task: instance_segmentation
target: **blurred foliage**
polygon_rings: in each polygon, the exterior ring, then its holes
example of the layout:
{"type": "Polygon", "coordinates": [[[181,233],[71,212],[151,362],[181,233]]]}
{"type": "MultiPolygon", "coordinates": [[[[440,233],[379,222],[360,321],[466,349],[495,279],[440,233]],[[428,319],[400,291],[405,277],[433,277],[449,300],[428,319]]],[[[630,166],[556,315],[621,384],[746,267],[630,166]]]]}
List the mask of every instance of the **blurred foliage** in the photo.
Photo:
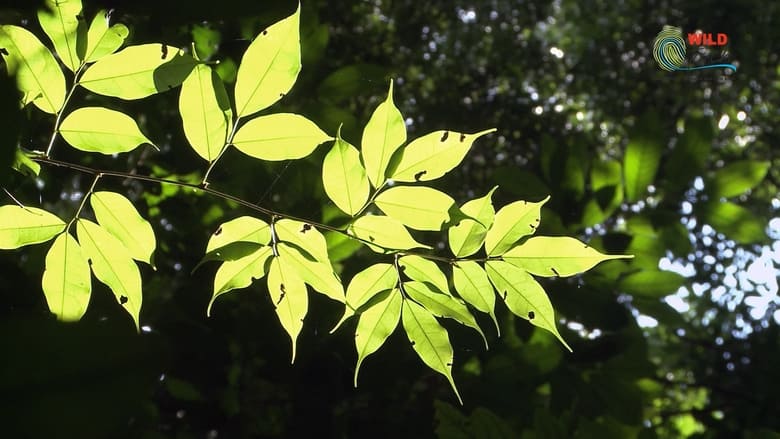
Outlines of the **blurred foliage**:
{"type": "MultiPolygon", "coordinates": [[[[153,222],[161,246],[154,271],[144,268],[145,303],[141,318],[151,331],[139,337],[122,332],[122,313],[100,285],[82,323],[67,326],[50,321],[40,288],[43,248],[0,253],[0,347],[5,355],[0,377],[5,428],[10,437],[385,437],[662,438],[779,437],[780,425],[772,401],[778,390],[780,343],[776,264],[780,264],[777,220],[780,159],[777,154],[780,92],[777,41],[780,3],[746,0],[738,3],[649,1],[464,1],[426,2],[377,0],[368,2],[305,1],[302,6],[303,70],[293,91],[273,110],[303,113],[329,133],[343,123],[342,137],[356,145],[369,112],[384,95],[389,77],[396,78],[396,103],[406,116],[410,138],[447,126],[473,132],[488,125],[499,128],[493,144],[474,148],[462,168],[438,184],[460,202],[483,195],[497,183],[496,207],[516,198],[539,200],[550,194],[539,233],[578,236],[611,253],[635,253],[632,263],[608,262],[580,277],[544,281],[574,352],[567,355],[554,339],[498,309],[501,338],[488,331],[491,350],[485,351],[477,334],[450,326],[457,361],[454,373],[466,406],[456,407],[445,380],[421,366],[400,337],[393,336],[364,369],[359,389],[352,388],[353,342],[348,331],[327,335],[340,310],[327,300],[312,296],[314,312],[300,337],[296,365],[288,365],[286,340],[267,301],[256,288],[226,296],[205,319],[213,267],[190,273],[201,255],[191,247],[205,244],[215,225],[242,212],[235,206],[170,186],[113,181],[153,222]],[[689,48],[688,59],[697,64],[726,60],[738,66],[738,71],[662,72],[650,55],[654,35],[666,24],[729,34],[728,47],[689,48]]],[[[256,32],[293,11],[294,1],[222,1],[218,11],[210,0],[181,3],[105,0],[87,3],[87,9],[114,8],[113,19],[129,25],[133,43],[157,41],[197,50],[230,83],[240,56],[256,32]]],[[[291,214],[338,223],[318,176],[324,151],[295,162],[255,163],[229,151],[211,176],[213,187],[291,214]]],[[[174,92],[125,105],[163,150],[159,155],[147,149],[127,155],[124,170],[198,182],[205,166],[185,144],[174,92]]],[[[54,186],[19,174],[3,175],[2,184],[20,200],[57,212],[73,212],[89,178],[45,166],[41,171],[54,186]]],[[[1,147],[4,164],[10,159],[8,136],[31,150],[46,144],[47,115],[24,111],[24,124],[7,123],[1,147]]],[[[328,245],[343,251],[342,278],[348,279],[374,256],[332,236],[328,245]]],[[[99,168],[117,166],[114,159],[83,155],[61,147],[56,157],[99,168]]],[[[20,23],[34,16],[32,3],[24,9],[0,8],[0,23],[20,23]]],[[[14,108],[3,105],[3,121],[19,116],[14,108]]]]}

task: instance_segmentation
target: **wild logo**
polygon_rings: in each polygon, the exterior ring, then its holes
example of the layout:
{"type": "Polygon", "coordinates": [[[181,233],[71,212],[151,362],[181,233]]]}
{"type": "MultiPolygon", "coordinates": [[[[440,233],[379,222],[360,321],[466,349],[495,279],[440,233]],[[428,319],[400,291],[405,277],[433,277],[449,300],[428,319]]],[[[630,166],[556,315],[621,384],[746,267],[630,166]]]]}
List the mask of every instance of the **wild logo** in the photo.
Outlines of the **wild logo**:
{"type": "MultiPolygon", "coordinates": [[[[718,68],[726,68],[736,71],[737,67],[732,64],[710,64],[698,66],[683,66],[686,62],[686,46],[681,28],[667,25],[659,33],[654,40],[653,49],[653,55],[660,68],[666,71],[687,71],[718,68]]],[[[722,46],[728,42],[727,34],[717,33],[715,40],[711,34],[697,32],[688,34],[689,43],[693,45],[722,46]]]]}

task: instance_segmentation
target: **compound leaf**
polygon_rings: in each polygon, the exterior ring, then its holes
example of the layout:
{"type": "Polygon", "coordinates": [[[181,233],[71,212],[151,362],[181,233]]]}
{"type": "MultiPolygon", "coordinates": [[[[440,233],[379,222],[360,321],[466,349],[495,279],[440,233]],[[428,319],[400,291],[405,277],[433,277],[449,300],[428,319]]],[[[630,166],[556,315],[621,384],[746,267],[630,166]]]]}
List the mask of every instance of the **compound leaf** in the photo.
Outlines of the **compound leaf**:
{"type": "Polygon", "coordinates": [[[77,149],[88,152],[98,152],[106,155],[131,151],[143,143],[154,145],[140,130],[136,122],[129,116],[120,112],[101,107],[82,107],[67,115],[60,125],[59,132],[66,141],[77,149]]]}
{"type": "Polygon", "coordinates": [[[268,260],[272,255],[271,247],[265,246],[261,246],[248,254],[237,259],[223,262],[215,274],[213,294],[207,308],[207,316],[210,316],[211,308],[217,297],[232,290],[246,288],[255,280],[260,279],[266,274],[266,264],[268,260]]]}
{"type": "Polygon", "coordinates": [[[374,111],[371,117],[365,126],[361,142],[361,153],[370,182],[376,187],[380,187],[386,180],[385,174],[393,154],[407,139],[406,126],[400,112],[393,102],[393,83],[391,79],[387,98],[374,111]]]}
{"type": "Polygon", "coordinates": [[[377,263],[359,272],[353,277],[348,286],[346,292],[346,306],[344,314],[340,320],[331,331],[331,333],[335,332],[342,323],[357,312],[359,308],[367,303],[374,297],[381,292],[392,289],[398,282],[397,274],[393,265],[385,263],[377,263]]]}
{"type": "Polygon", "coordinates": [[[316,291],[321,293],[328,297],[341,303],[345,303],[345,295],[343,286],[340,280],[335,274],[330,264],[326,262],[315,261],[308,258],[296,249],[283,243],[276,244],[280,256],[278,257],[283,259],[284,263],[292,267],[302,280],[316,291]]]}
{"type": "Polygon", "coordinates": [[[280,258],[274,257],[271,262],[267,280],[268,290],[280,322],[291,338],[291,363],[295,362],[297,338],[303,326],[303,322],[308,310],[308,297],[305,283],[297,274],[294,268],[286,263],[280,258]]]}
{"type": "Polygon", "coordinates": [[[360,161],[360,154],[356,148],[341,138],[339,131],[333,146],[324,158],[322,170],[322,179],[325,192],[337,207],[349,215],[354,216],[363,206],[368,199],[370,187],[366,172],[360,161]]]}
{"type": "Polygon", "coordinates": [[[101,191],[93,193],[90,197],[90,203],[99,224],[123,243],[132,258],[153,265],[152,258],[156,245],[155,235],[150,223],[141,216],[135,208],[130,200],[118,193],[101,191]]]}
{"type": "Polygon", "coordinates": [[[357,387],[357,380],[361,364],[367,356],[377,351],[397,326],[401,315],[402,297],[397,288],[386,292],[385,296],[363,312],[360,316],[355,335],[355,340],[358,356],[354,378],[354,386],[357,387]]]}
{"type": "Polygon", "coordinates": [[[469,256],[477,252],[484,242],[487,231],[492,225],[494,220],[495,212],[492,202],[492,194],[497,188],[497,186],[492,189],[483,197],[469,201],[461,207],[461,212],[472,218],[464,218],[456,225],[448,229],[449,245],[454,255],[458,257],[464,257],[469,256]]]}
{"type": "Polygon", "coordinates": [[[404,274],[413,280],[425,283],[436,288],[442,293],[447,293],[449,289],[445,274],[441,271],[435,262],[428,260],[416,255],[409,255],[399,258],[398,262],[404,274]]]}
{"type": "Polygon", "coordinates": [[[303,250],[316,261],[324,262],[330,265],[325,237],[315,228],[309,224],[299,221],[288,219],[283,219],[275,222],[274,226],[279,240],[290,243],[303,250]]]}
{"type": "Polygon", "coordinates": [[[376,198],[374,202],[385,214],[401,222],[412,229],[437,231],[442,229],[445,224],[450,221],[450,211],[455,205],[455,201],[448,195],[433,188],[421,186],[394,186],[380,193],[376,198]]]}
{"type": "Polygon", "coordinates": [[[248,216],[242,216],[226,222],[220,225],[210,238],[207,245],[206,253],[210,253],[216,251],[236,242],[247,242],[262,245],[267,245],[271,239],[271,234],[269,226],[266,222],[256,218],[248,216]]]}
{"type": "Polygon", "coordinates": [[[91,63],[113,53],[122,45],[129,34],[129,30],[124,24],[118,23],[109,27],[109,13],[104,10],[100,10],[94,17],[87,32],[87,42],[84,57],[84,62],[91,63]]]}
{"type": "Polygon", "coordinates": [[[625,258],[632,258],[632,255],[606,255],[572,237],[556,237],[541,236],[530,238],[523,243],[511,249],[502,255],[504,260],[534,275],[549,277],[558,276],[565,277],[581,273],[590,269],[602,261],[625,258]]]}
{"type": "Polygon", "coordinates": [[[369,215],[360,217],[351,224],[348,230],[350,234],[364,241],[373,251],[382,252],[386,249],[391,249],[432,248],[414,240],[407,230],[401,222],[390,217],[379,215],[369,215]]]}
{"type": "Polygon", "coordinates": [[[297,159],[305,157],[312,153],[317,146],[334,138],[325,133],[313,122],[303,116],[290,113],[278,113],[265,116],[256,117],[240,127],[233,138],[232,144],[242,152],[252,157],[264,160],[275,161],[297,159]]]}
{"type": "Polygon", "coordinates": [[[412,299],[420,304],[431,313],[439,317],[451,318],[466,326],[475,329],[483,339],[487,350],[488,344],[485,335],[477,323],[475,318],[468,309],[466,305],[448,293],[442,293],[435,290],[427,284],[422,282],[413,281],[403,283],[404,290],[412,299]]]}
{"type": "Polygon", "coordinates": [[[60,59],[71,71],[75,72],[79,67],[81,63],[81,58],[78,53],[77,48],[77,32],[80,24],[78,18],[82,8],[82,4],[80,0],[46,0],[45,5],[47,9],[40,9],[38,12],[39,23],[44,31],[51,40],[60,59]]]}
{"type": "Polygon", "coordinates": [[[50,311],[56,315],[59,320],[66,321],[78,321],[85,313],[89,303],[91,291],[91,285],[90,270],[87,259],[75,238],[68,233],[62,233],[55,240],[47,254],[42,281],[42,286],[50,311]]]}
{"type": "Polygon", "coordinates": [[[184,81],[180,90],[179,109],[182,119],[185,136],[195,152],[210,163],[217,158],[225,143],[229,126],[232,122],[232,112],[227,94],[220,78],[210,67],[204,64],[198,64],[184,81]]]}
{"type": "Polygon", "coordinates": [[[453,268],[453,282],[455,289],[461,298],[478,310],[485,313],[489,314],[495,324],[497,332],[500,336],[500,330],[495,313],[495,294],[492,286],[485,271],[477,262],[471,261],[459,261],[453,268]]]}
{"type": "Polygon", "coordinates": [[[489,229],[485,238],[485,250],[489,256],[501,255],[505,252],[515,243],[521,238],[534,233],[540,222],[540,211],[542,206],[551,198],[549,196],[539,202],[517,201],[509,204],[500,209],[496,214],[492,227],[489,229]]]}
{"type": "Polygon", "coordinates": [[[28,245],[46,242],[58,235],[65,228],[65,223],[58,217],[42,209],[31,207],[23,207],[15,205],[0,206],[0,249],[14,249],[28,245]]]}

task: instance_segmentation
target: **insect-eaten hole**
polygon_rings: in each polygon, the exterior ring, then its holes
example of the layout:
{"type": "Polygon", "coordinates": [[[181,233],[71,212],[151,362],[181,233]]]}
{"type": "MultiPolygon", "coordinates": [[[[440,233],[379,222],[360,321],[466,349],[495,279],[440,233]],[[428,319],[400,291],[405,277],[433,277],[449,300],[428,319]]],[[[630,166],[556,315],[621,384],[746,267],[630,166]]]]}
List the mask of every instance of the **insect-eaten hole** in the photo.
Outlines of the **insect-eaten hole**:
{"type": "Polygon", "coordinates": [[[425,175],[428,172],[425,170],[423,170],[419,172],[415,174],[414,173],[414,177],[415,181],[420,181],[420,180],[424,174],[425,175]]]}
{"type": "Polygon", "coordinates": [[[459,140],[460,142],[464,142],[466,138],[466,135],[462,133],[461,134],[459,140]]]}
{"type": "Polygon", "coordinates": [[[217,236],[221,234],[222,232],[222,227],[220,227],[214,232],[214,236],[217,236]]]}
{"type": "Polygon", "coordinates": [[[300,229],[300,233],[305,233],[311,229],[313,227],[309,224],[304,224],[302,227],[301,231],[300,229]]]}
{"type": "Polygon", "coordinates": [[[558,271],[553,267],[550,268],[551,270],[554,274],[556,276],[560,277],[560,275],[558,271]]]}
{"type": "Polygon", "coordinates": [[[128,302],[128,298],[126,296],[122,295],[119,299],[120,304],[123,305],[127,303],[128,302]]]}
{"type": "Polygon", "coordinates": [[[528,317],[531,321],[532,320],[535,318],[535,314],[534,311],[529,311],[528,313],[528,317]]]}
{"type": "Polygon", "coordinates": [[[168,55],[168,48],[167,44],[162,44],[161,47],[161,59],[166,59],[168,55]]]}
{"type": "Polygon", "coordinates": [[[440,140],[442,142],[446,141],[447,137],[448,139],[449,132],[447,131],[445,131],[440,140]]]}

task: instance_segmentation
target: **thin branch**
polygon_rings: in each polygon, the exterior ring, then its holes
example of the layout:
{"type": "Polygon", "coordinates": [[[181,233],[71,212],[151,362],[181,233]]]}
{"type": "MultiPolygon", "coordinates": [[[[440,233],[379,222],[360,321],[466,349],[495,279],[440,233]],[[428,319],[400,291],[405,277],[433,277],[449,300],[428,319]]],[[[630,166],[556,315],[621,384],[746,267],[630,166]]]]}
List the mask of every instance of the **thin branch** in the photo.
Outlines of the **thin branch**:
{"type": "Polygon", "coordinates": [[[73,84],[67,94],[60,109],[57,113],[56,119],[54,124],[54,128],[48,145],[45,154],[48,157],[50,154],[57,136],[60,127],[62,115],[77,86],[80,75],[86,65],[87,64],[82,64],[74,74],[73,84]]]}

